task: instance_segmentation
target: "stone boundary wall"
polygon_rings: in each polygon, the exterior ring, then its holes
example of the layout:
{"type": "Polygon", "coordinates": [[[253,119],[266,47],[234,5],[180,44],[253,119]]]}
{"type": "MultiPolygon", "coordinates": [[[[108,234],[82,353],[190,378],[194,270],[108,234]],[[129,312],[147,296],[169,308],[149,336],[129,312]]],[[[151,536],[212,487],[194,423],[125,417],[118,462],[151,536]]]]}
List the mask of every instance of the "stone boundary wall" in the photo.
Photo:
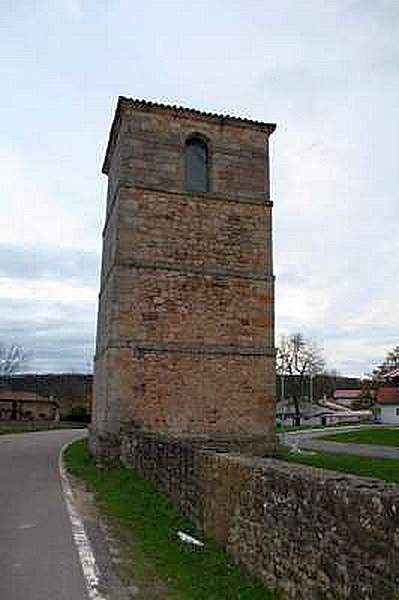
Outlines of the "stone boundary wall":
{"type": "Polygon", "coordinates": [[[399,599],[399,486],[372,479],[368,479],[271,459],[264,459],[236,453],[222,453],[223,445],[199,439],[182,439],[134,431],[122,434],[121,459],[126,465],[132,466],[157,485],[208,536],[225,545],[238,564],[270,587],[279,590],[283,598],[295,600],[307,599],[392,600],[399,599]]]}

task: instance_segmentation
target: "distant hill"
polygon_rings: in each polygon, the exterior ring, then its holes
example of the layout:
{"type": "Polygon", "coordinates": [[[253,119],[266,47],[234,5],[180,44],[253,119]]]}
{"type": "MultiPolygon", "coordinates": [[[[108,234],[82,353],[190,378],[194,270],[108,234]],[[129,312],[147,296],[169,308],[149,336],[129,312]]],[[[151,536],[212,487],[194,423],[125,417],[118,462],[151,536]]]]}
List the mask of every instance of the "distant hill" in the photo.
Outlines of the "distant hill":
{"type": "MultiPolygon", "coordinates": [[[[360,387],[360,379],[351,377],[324,375],[318,375],[313,378],[313,399],[316,400],[321,398],[326,394],[328,397],[333,395],[334,391],[337,389],[356,389],[360,387]]],[[[294,392],[295,386],[297,386],[299,378],[295,376],[286,376],[284,379],[284,397],[288,398],[292,396],[294,392]]],[[[282,396],[281,377],[277,375],[276,382],[277,401],[281,400],[282,396]]],[[[304,383],[302,392],[302,396],[310,397],[310,383],[308,379],[304,383]]]]}
{"type": "MultiPolygon", "coordinates": [[[[33,391],[45,397],[54,396],[60,406],[61,418],[66,419],[90,419],[91,410],[93,375],[89,374],[63,373],[65,374],[22,374],[0,377],[0,386],[16,390],[24,390],[33,391]]],[[[351,377],[318,375],[313,378],[313,400],[323,398],[324,394],[331,397],[336,389],[355,389],[360,387],[360,379],[351,377]]],[[[284,377],[284,398],[292,396],[295,385],[298,378],[294,377],[284,377]]],[[[281,379],[278,375],[276,381],[277,401],[281,400],[281,379]]],[[[309,381],[307,380],[301,395],[309,397],[309,381]]]]}

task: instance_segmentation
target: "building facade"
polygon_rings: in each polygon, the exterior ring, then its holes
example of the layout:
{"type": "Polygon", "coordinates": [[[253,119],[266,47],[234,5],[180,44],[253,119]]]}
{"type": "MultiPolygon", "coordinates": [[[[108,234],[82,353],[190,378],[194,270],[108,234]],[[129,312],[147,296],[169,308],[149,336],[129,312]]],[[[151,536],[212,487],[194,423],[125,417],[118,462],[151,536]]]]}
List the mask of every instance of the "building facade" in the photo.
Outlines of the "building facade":
{"type": "Polygon", "coordinates": [[[17,392],[30,392],[42,397],[47,398],[53,397],[57,403],[61,420],[72,420],[86,422],[90,421],[91,415],[91,408],[93,377],[91,374],[67,373],[48,374],[26,373],[22,374],[16,374],[0,376],[0,396],[3,389],[8,389],[17,392]]]}
{"type": "Polygon", "coordinates": [[[270,199],[268,144],[275,125],[119,97],[102,171],[108,176],[107,210],[103,238],[103,249],[97,332],[92,429],[92,446],[96,452],[101,444],[117,444],[121,427],[134,428],[155,433],[183,436],[202,436],[227,442],[241,440],[244,446],[258,440],[258,451],[267,452],[274,444],[275,408],[274,324],[274,285],[272,251],[272,203],[270,199]]]}
{"type": "Polygon", "coordinates": [[[379,423],[394,424],[399,424],[399,387],[383,387],[378,390],[376,402],[374,408],[376,419],[379,423]]]}
{"type": "Polygon", "coordinates": [[[0,421],[35,421],[39,420],[50,421],[55,421],[59,419],[59,405],[52,397],[48,398],[43,397],[34,392],[13,390],[4,388],[0,389],[0,421]]]}

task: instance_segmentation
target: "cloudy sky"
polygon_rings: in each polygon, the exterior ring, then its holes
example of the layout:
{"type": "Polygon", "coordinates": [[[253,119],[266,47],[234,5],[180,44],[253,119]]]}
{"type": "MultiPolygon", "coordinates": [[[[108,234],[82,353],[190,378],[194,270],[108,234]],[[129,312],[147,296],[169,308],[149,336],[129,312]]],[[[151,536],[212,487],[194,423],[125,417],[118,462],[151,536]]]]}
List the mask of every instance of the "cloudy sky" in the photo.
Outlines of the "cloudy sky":
{"type": "Polygon", "coordinates": [[[398,307],[399,289],[399,182],[398,173],[399,71],[399,0],[183,0],[18,0],[2,0],[0,28],[0,233],[0,341],[21,343],[31,354],[30,371],[87,371],[92,365],[106,179],[99,171],[118,94],[277,122],[272,147],[272,192],[275,205],[275,267],[277,278],[277,333],[300,331],[320,342],[330,366],[347,375],[361,375],[379,361],[390,347],[399,343],[398,307]]]}

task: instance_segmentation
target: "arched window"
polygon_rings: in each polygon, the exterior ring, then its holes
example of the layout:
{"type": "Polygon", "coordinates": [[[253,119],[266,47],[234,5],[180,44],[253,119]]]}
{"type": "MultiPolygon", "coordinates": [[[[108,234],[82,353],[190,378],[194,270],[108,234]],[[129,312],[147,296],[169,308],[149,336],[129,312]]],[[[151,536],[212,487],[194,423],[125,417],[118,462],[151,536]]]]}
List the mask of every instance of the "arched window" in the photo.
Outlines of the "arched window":
{"type": "Polygon", "coordinates": [[[187,140],[185,148],[185,188],[187,191],[198,192],[208,192],[208,151],[207,144],[202,140],[196,137],[192,137],[187,140]]]}

